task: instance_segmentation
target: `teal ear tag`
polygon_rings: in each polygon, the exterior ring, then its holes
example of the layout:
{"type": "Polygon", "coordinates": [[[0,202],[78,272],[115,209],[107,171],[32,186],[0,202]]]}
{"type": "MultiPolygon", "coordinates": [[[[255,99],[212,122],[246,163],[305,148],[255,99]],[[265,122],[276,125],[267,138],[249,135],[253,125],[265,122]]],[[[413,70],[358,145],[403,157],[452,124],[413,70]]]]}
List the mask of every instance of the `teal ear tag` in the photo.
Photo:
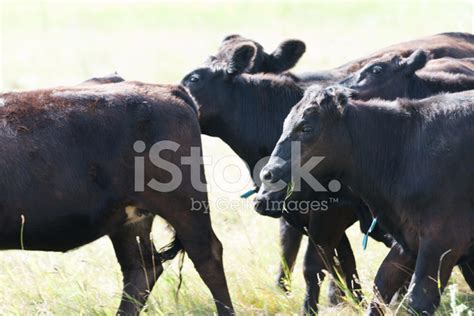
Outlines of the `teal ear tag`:
{"type": "Polygon", "coordinates": [[[373,220],[367,232],[364,236],[362,242],[363,251],[364,250],[366,250],[368,241],[369,234],[372,233],[377,223],[377,218],[373,218],[373,220]]]}
{"type": "Polygon", "coordinates": [[[239,197],[241,198],[247,198],[251,196],[252,195],[257,192],[256,188],[254,188],[244,193],[239,197]]]}

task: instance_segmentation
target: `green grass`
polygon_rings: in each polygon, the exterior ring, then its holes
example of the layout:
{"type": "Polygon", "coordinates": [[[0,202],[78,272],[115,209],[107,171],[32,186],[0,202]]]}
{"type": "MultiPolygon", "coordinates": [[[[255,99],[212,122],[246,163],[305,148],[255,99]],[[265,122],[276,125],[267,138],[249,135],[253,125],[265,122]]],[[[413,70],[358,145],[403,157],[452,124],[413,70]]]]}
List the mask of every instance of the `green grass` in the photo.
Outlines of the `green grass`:
{"type": "MultiPolygon", "coordinates": [[[[347,1],[298,2],[280,1],[269,3],[260,1],[228,2],[224,1],[139,3],[103,1],[98,4],[92,1],[1,1],[1,57],[0,90],[5,91],[74,84],[96,75],[102,75],[117,71],[125,78],[160,83],[177,82],[190,70],[198,65],[210,54],[215,52],[222,38],[227,34],[239,33],[259,41],[271,51],[283,39],[292,37],[304,39],[308,50],[297,67],[296,71],[329,68],[393,43],[444,31],[472,31],[473,6],[469,1],[347,1]]],[[[111,315],[120,303],[121,275],[109,239],[103,238],[89,245],[65,254],[16,251],[0,251],[0,315],[51,314],[111,315]]],[[[248,175],[244,174],[237,184],[222,183],[222,172],[212,172],[208,168],[213,225],[224,246],[225,266],[232,297],[239,314],[296,314],[300,309],[304,293],[301,258],[306,244],[302,248],[294,273],[291,296],[284,295],[274,284],[279,260],[278,221],[260,216],[254,212],[248,201],[239,199],[238,184],[248,183],[248,175]],[[215,206],[219,201],[228,201],[227,205],[215,206]]],[[[187,314],[209,314],[215,311],[210,294],[186,258],[183,271],[183,285],[177,301],[175,296],[178,280],[178,259],[168,264],[148,302],[148,314],[157,315],[172,313],[187,314]]],[[[388,249],[370,239],[367,252],[362,251],[361,243],[362,235],[358,227],[350,227],[349,235],[356,257],[363,289],[370,299],[372,282],[378,266],[388,249]]],[[[456,269],[450,281],[458,287],[453,299],[447,290],[438,314],[450,314],[462,304],[474,311],[474,296],[456,269]]],[[[321,297],[321,315],[344,315],[363,314],[363,310],[349,303],[336,307],[328,307],[325,281],[321,297]]],[[[229,148],[217,139],[204,137],[204,152],[215,159],[232,154],[229,148]]],[[[154,229],[155,242],[159,247],[169,242],[171,235],[158,219],[154,229]]],[[[226,170],[227,177],[239,178],[239,173],[233,168],[226,170]]],[[[243,162],[234,157],[232,161],[241,167],[243,162]]]]}

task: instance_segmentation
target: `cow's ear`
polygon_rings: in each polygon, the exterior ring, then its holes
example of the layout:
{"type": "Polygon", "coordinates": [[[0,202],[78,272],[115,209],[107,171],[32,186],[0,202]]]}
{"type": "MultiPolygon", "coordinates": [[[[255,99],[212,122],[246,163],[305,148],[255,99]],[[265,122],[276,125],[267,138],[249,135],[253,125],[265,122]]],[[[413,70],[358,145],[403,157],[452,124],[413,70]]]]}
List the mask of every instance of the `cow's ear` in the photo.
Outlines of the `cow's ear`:
{"type": "Polygon", "coordinates": [[[267,63],[267,72],[278,73],[282,72],[294,67],[304,53],[306,49],[305,43],[299,40],[286,40],[279,45],[275,51],[271,53],[270,57],[267,63]]]}
{"type": "Polygon", "coordinates": [[[428,56],[426,52],[420,49],[414,51],[410,56],[403,60],[402,60],[400,64],[403,70],[403,72],[407,75],[411,75],[417,71],[425,66],[428,60],[428,56]]]}
{"type": "Polygon", "coordinates": [[[242,38],[242,36],[238,34],[230,34],[232,35],[227,35],[222,41],[223,44],[224,42],[238,38],[242,38]]]}
{"type": "Polygon", "coordinates": [[[336,92],[334,99],[336,106],[337,110],[342,114],[347,106],[349,97],[347,92],[345,91],[340,91],[336,92]]]}
{"type": "Polygon", "coordinates": [[[337,114],[343,114],[344,111],[348,103],[348,100],[351,93],[351,90],[341,86],[333,86],[326,88],[325,93],[327,100],[327,106],[331,107],[333,111],[335,109],[337,114]]]}
{"type": "Polygon", "coordinates": [[[237,75],[243,73],[247,69],[251,67],[254,61],[255,56],[256,52],[256,46],[252,43],[247,43],[236,47],[233,53],[227,68],[227,73],[230,75],[237,75]]]}

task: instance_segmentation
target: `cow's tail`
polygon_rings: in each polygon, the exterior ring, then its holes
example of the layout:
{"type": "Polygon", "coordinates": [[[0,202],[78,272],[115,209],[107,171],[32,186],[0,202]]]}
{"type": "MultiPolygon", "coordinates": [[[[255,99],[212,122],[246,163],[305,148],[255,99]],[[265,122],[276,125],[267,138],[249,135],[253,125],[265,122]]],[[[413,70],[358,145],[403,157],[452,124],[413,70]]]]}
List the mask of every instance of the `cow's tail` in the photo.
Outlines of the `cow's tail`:
{"type": "Polygon", "coordinates": [[[167,245],[161,248],[159,252],[161,262],[163,262],[174,259],[177,255],[181,253],[178,266],[178,277],[179,279],[175,296],[175,298],[178,302],[179,294],[183,279],[182,278],[182,272],[184,261],[184,248],[179,240],[176,235],[175,235],[172,241],[167,245]]]}
{"type": "Polygon", "coordinates": [[[163,247],[159,250],[159,254],[161,262],[163,262],[171,260],[175,258],[178,254],[184,250],[183,246],[179,240],[176,235],[175,235],[173,239],[170,243],[163,247]]]}

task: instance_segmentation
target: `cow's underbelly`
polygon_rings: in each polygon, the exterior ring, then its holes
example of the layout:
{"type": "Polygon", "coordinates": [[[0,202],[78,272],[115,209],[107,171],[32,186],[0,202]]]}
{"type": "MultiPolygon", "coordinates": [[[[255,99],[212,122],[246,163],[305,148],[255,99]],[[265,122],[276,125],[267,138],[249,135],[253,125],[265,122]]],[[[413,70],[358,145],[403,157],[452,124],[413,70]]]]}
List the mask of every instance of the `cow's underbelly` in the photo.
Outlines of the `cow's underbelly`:
{"type": "Polygon", "coordinates": [[[123,211],[117,210],[117,211],[102,218],[95,218],[90,212],[64,213],[57,212],[40,215],[32,214],[26,214],[22,216],[5,217],[0,220],[0,249],[19,249],[32,250],[55,251],[67,251],[81,246],[91,242],[107,234],[115,228],[124,223],[126,215],[123,211]]]}

